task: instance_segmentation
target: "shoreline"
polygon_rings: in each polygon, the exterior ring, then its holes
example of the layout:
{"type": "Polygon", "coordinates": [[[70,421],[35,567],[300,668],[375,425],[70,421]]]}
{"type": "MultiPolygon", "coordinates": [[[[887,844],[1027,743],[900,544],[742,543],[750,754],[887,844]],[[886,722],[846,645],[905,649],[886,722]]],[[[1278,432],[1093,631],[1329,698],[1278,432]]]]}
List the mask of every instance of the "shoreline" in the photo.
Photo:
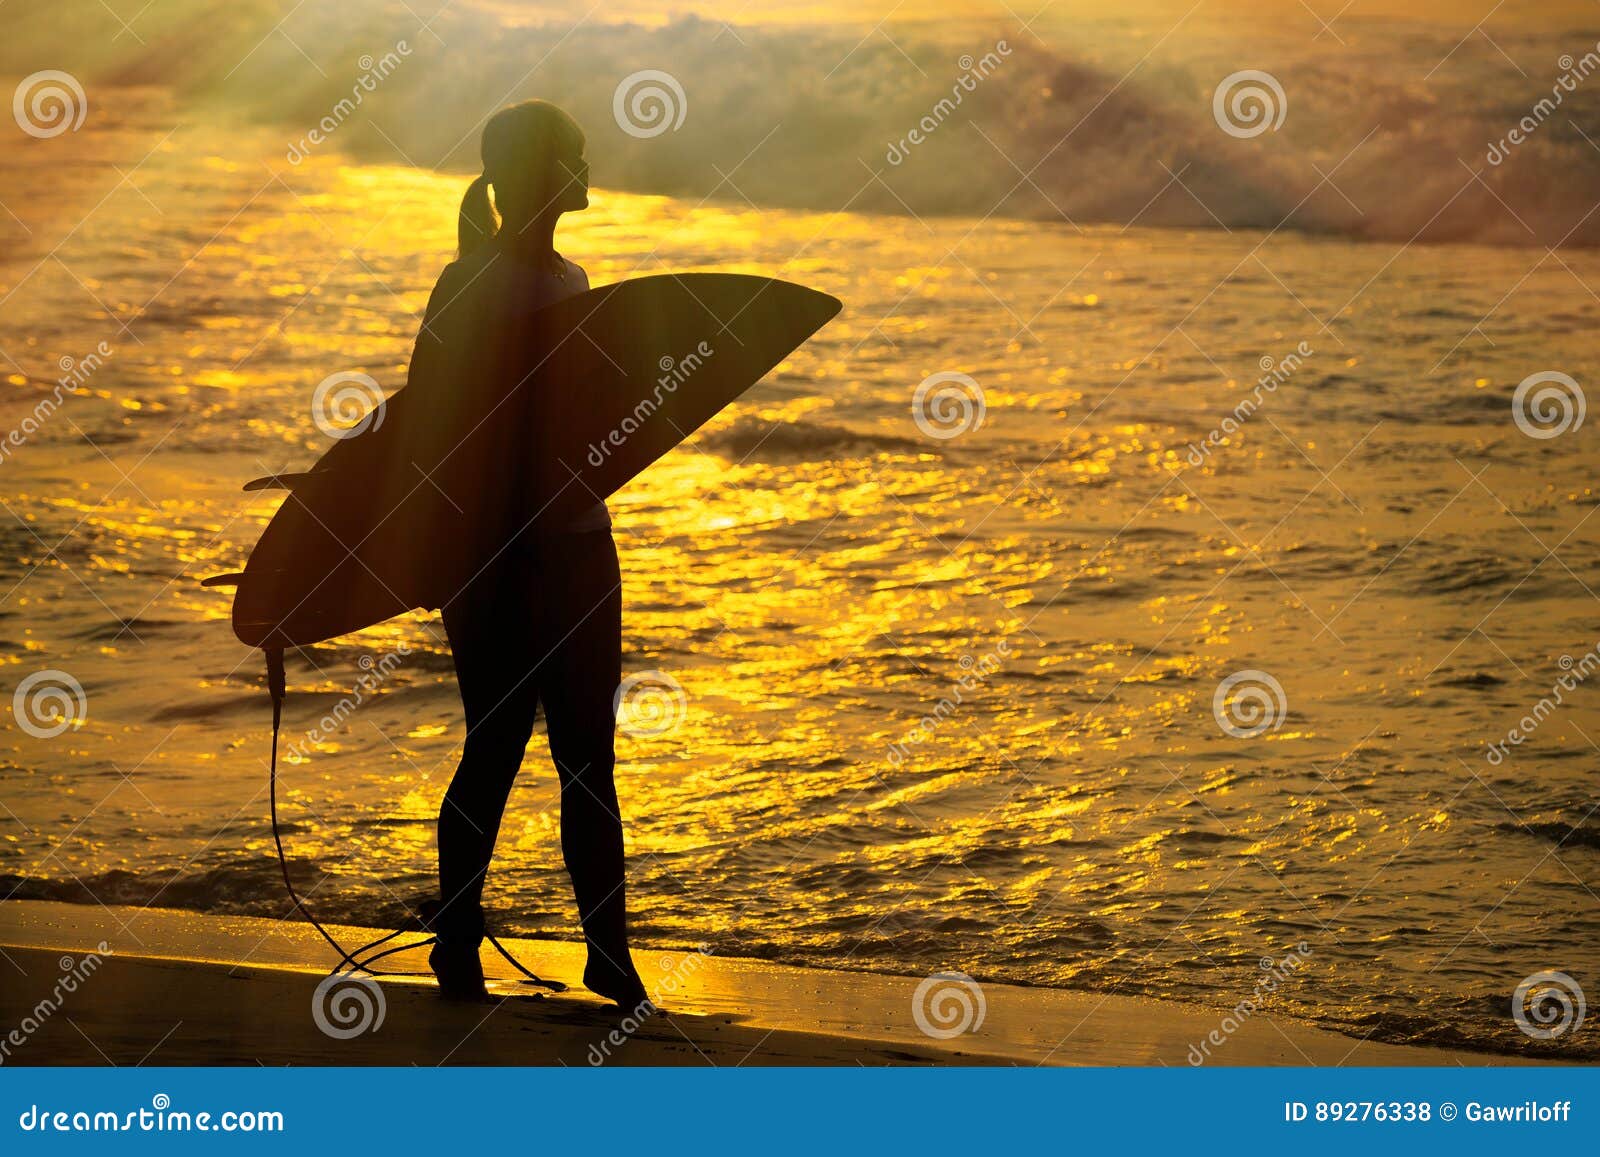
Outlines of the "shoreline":
{"type": "MultiPolygon", "coordinates": [[[[689,952],[636,952],[643,975],[667,1012],[640,1023],[577,986],[585,955],[581,944],[512,938],[503,941],[531,969],[574,986],[562,994],[539,994],[491,950],[483,955],[497,1004],[451,1004],[436,997],[422,951],[399,952],[384,965],[416,975],[383,978],[378,1024],[347,1037],[321,1031],[313,1014],[320,984],[339,958],[308,923],[132,907],[98,908],[43,901],[0,902],[0,949],[25,979],[0,987],[0,1034],[35,1023],[0,1059],[5,1065],[145,1064],[898,1065],[1159,1065],[1183,1067],[1229,1014],[1183,1003],[1042,988],[803,968],[689,952]],[[63,976],[87,971],[65,994],[59,990],[63,976]]],[[[1207,1050],[1206,1065],[1527,1065],[1524,1058],[1358,1040],[1287,1019],[1257,1013],[1207,1050]]],[[[355,1015],[374,999],[371,984],[348,982],[331,988],[323,1016],[341,1033],[339,1014],[355,1015]]],[[[334,925],[329,930],[347,946],[364,942],[382,931],[334,925]]]]}

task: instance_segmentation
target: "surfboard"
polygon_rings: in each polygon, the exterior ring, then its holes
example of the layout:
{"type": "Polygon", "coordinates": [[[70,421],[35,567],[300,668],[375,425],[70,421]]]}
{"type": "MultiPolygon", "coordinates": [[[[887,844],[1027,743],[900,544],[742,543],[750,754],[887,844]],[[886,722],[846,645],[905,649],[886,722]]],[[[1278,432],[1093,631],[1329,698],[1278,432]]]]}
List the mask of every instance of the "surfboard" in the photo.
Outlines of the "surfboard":
{"type": "Polygon", "coordinates": [[[237,584],[231,623],[241,642],[268,649],[307,645],[364,628],[411,609],[443,606],[515,538],[558,531],[631,480],[757,382],[840,311],[839,299],[790,282],[736,274],[672,274],[628,280],[582,293],[530,314],[514,333],[487,332],[470,317],[441,327],[449,373],[418,376],[383,402],[360,434],[336,442],[311,469],[254,480],[245,489],[285,488],[288,494],[251,553],[243,572],[206,581],[237,584]]]}

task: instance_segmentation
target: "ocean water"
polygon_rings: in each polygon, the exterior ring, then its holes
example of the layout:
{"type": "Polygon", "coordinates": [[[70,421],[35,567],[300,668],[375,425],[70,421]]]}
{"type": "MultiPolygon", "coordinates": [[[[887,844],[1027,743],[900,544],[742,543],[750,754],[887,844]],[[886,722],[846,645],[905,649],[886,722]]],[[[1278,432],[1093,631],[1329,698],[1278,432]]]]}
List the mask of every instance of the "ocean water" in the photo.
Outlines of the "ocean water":
{"type": "MultiPolygon", "coordinates": [[[[998,980],[1191,1000],[1225,1012],[1246,1000],[1355,1035],[1572,1058],[1600,1055],[1583,1033],[1535,1041],[1512,1018],[1512,994],[1527,977],[1553,969],[1600,993],[1600,820],[1595,817],[1597,615],[1596,424],[1515,397],[1529,375],[1560,371],[1586,388],[1600,320],[1600,261],[1593,252],[1317,238],[1286,231],[1178,230],[780,210],[601,191],[558,240],[596,284],[669,269],[780,275],[839,295],[846,311],[739,403],[612,501],[625,580],[625,671],[645,682],[625,710],[619,767],[637,940],[823,966],[998,980]],[[1292,978],[1257,997],[1264,961],[1303,957],[1292,978]],[[918,384],[939,373],[961,393],[917,408],[918,384]]],[[[240,161],[242,135],[178,128],[132,98],[92,129],[0,153],[11,220],[0,268],[0,352],[5,360],[0,636],[7,718],[0,736],[0,895],[285,916],[266,813],[268,705],[259,655],[232,639],[228,595],[199,579],[240,568],[279,496],[239,491],[247,478],[310,464],[329,444],[312,416],[311,390],[329,374],[357,370],[398,388],[426,294],[451,250],[459,177],[318,155],[298,166],[240,161]],[[65,729],[55,731],[44,673],[67,690],[65,729]]],[[[433,820],[464,731],[438,617],[421,613],[291,656],[281,795],[294,874],[319,916],[388,925],[433,888],[433,820]]],[[[537,733],[503,826],[487,897],[495,927],[572,938],[577,927],[557,844],[555,780],[537,733]]]]}

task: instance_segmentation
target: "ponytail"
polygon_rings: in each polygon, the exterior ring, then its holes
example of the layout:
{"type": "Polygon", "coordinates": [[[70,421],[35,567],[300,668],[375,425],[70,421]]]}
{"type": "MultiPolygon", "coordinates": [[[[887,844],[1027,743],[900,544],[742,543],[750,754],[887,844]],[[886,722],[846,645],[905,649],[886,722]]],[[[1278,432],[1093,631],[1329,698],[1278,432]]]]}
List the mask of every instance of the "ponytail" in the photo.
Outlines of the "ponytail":
{"type": "Polygon", "coordinates": [[[491,204],[489,193],[490,178],[486,174],[481,174],[472,181],[462,199],[458,220],[458,256],[465,257],[496,236],[498,229],[495,211],[491,204]]]}

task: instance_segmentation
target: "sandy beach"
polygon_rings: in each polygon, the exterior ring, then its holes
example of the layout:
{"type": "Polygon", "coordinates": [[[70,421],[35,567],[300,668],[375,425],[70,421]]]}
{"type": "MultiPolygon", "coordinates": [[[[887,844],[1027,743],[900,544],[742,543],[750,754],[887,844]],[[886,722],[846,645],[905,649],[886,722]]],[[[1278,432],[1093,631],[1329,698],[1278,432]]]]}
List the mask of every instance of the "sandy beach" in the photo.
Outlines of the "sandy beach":
{"type": "MultiPolygon", "coordinates": [[[[498,958],[490,966],[499,1003],[486,1006],[441,1002],[425,978],[393,977],[382,982],[384,1016],[374,1028],[342,1040],[321,1031],[311,1013],[318,984],[337,958],[308,925],[251,918],[213,917],[172,910],[12,902],[0,906],[0,943],[15,979],[0,989],[0,1028],[9,1030],[36,1016],[37,1027],[5,1059],[9,1064],[155,1065],[306,1064],[733,1065],[1188,1065],[1190,1051],[1221,1025],[1223,1013],[1182,1003],[983,983],[983,1016],[950,1039],[932,1039],[915,1024],[914,995],[923,978],[796,968],[682,952],[640,954],[670,991],[665,1014],[634,1027],[619,1011],[575,987],[564,994],[533,995],[498,958]],[[40,1017],[40,1002],[92,953],[101,959],[57,1008],[40,1017]]],[[[1257,1015],[1245,1019],[1205,1061],[1225,1065],[1480,1065],[1508,1063],[1505,1057],[1365,1042],[1287,1020],[1257,1015]]],[[[542,976],[575,983],[583,965],[581,945],[517,938],[506,945],[542,976]]],[[[333,933],[349,946],[372,938],[375,930],[340,926],[333,933]]],[[[421,951],[390,958],[396,970],[425,970],[421,951]]]]}

